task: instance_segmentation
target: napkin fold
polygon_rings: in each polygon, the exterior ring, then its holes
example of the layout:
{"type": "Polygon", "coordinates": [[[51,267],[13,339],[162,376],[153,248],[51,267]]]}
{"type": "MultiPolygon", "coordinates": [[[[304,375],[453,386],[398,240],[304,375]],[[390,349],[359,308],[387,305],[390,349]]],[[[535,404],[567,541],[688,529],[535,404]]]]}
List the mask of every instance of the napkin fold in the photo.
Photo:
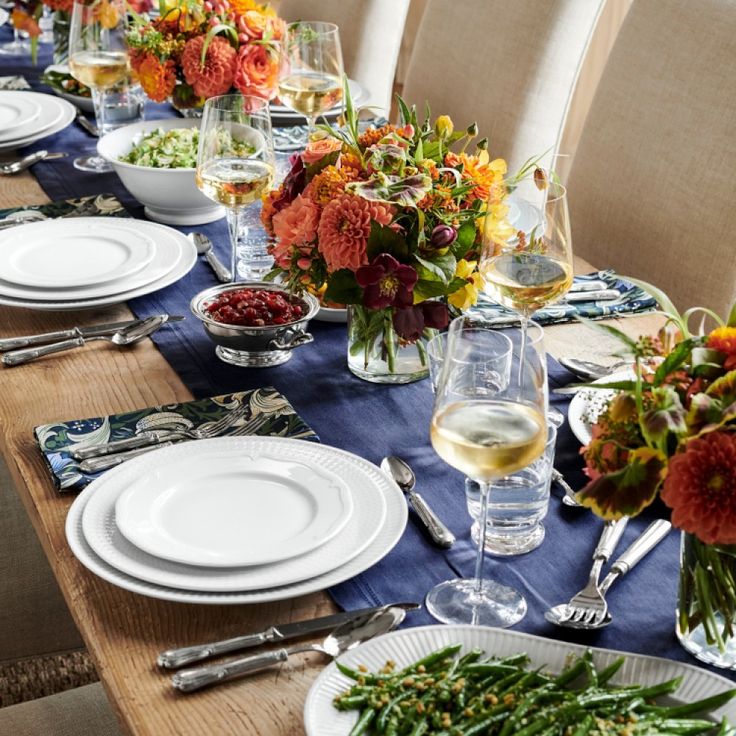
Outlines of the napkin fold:
{"type": "MultiPolygon", "coordinates": [[[[100,194],[89,196],[59,200],[41,205],[34,205],[0,209],[0,220],[18,212],[31,211],[39,212],[49,218],[58,218],[88,216],[102,216],[131,217],[114,194],[100,194]]],[[[18,224],[23,223],[20,218],[18,224]]]]}
{"type": "Polygon", "coordinates": [[[319,441],[319,437],[301,418],[287,399],[274,388],[265,387],[176,404],[155,406],[120,414],[57,422],[34,427],[34,434],[56,487],[61,492],[79,491],[103,473],[86,474],[81,471],[78,462],[70,456],[70,449],[85,444],[101,444],[134,436],[141,428],[140,421],[155,415],[161,426],[168,420],[173,425],[194,429],[218,420],[247,402],[252,411],[218,436],[238,435],[238,427],[254,414],[267,415],[268,419],[254,434],[262,436],[278,436],[319,441]]]}
{"type": "MultiPolygon", "coordinates": [[[[572,290],[588,282],[595,281],[605,282],[607,289],[618,291],[619,297],[612,300],[600,301],[560,302],[541,309],[533,315],[533,319],[542,325],[574,321],[578,316],[590,319],[600,319],[616,315],[651,311],[657,307],[656,300],[639,287],[621,278],[613,270],[604,270],[589,274],[575,277],[572,290]]],[[[511,310],[497,304],[481,293],[478,303],[469,311],[473,316],[495,326],[519,324],[519,316],[511,310]]]]}
{"type": "Polygon", "coordinates": [[[31,86],[23,76],[14,75],[12,76],[0,76],[0,90],[30,90],[31,86]]]}

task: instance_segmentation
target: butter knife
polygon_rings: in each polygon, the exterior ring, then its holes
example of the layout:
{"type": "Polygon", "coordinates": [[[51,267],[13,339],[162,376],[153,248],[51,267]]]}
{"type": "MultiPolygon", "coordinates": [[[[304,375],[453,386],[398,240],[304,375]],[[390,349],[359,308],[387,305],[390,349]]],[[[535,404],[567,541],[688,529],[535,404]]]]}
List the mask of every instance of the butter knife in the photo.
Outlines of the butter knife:
{"type": "MultiPolygon", "coordinates": [[[[76,327],[66,330],[21,337],[0,339],[0,352],[8,351],[80,337],[84,338],[107,335],[143,322],[140,318],[124,321],[104,324],[87,327],[76,327]]],[[[184,316],[169,316],[166,323],[182,321],[184,316]]]]}
{"type": "Polygon", "coordinates": [[[272,642],[279,642],[329,631],[342,624],[393,608],[400,608],[406,611],[416,610],[422,606],[416,603],[398,603],[334,614],[314,619],[272,626],[262,632],[241,636],[206,644],[167,650],[158,656],[157,663],[162,668],[176,668],[191,663],[207,659],[218,655],[253,647],[272,642]]]}

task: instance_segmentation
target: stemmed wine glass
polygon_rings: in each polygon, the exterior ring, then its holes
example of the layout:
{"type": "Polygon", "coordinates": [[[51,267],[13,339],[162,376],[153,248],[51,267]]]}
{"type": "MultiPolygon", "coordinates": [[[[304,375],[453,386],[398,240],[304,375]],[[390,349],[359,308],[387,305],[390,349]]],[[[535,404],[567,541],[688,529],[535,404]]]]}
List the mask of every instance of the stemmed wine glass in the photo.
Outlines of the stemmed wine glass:
{"type": "Polygon", "coordinates": [[[0,45],[0,55],[20,55],[30,51],[30,41],[27,33],[23,35],[21,33],[15,25],[11,15],[11,22],[13,25],[13,40],[9,42],[0,45]]]}
{"type": "Polygon", "coordinates": [[[248,206],[260,201],[262,196],[271,188],[274,174],[274,156],[271,123],[267,102],[260,98],[234,94],[209,98],[205,104],[200,130],[196,174],[197,187],[209,198],[225,207],[232,246],[232,275],[235,282],[240,276],[248,280],[259,280],[271,269],[272,259],[268,254],[266,240],[256,241],[246,238],[245,211],[248,206]]]}
{"type": "Polygon", "coordinates": [[[343,98],[343,61],[338,27],[334,24],[323,22],[299,22],[288,25],[283,45],[279,86],[279,98],[285,106],[306,117],[308,126],[307,140],[311,139],[319,115],[331,109],[343,98]]]}
{"type": "MultiPolygon", "coordinates": [[[[105,92],[127,77],[130,70],[125,42],[126,16],[124,0],[95,0],[91,3],[75,2],[72,11],[69,36],[69,63],[71,75],[79,82],[91,88],[98,130],[101,138],[107,131],[105,116],[105,92]]],[[[113,171],[111,165],[98,155],[81,157],[74,160],[74,167],[80,170],[96,173],[113,171]]]]}
{"type": "Polygon", "coordinates": [[[506,627],[517,623],[526,614],[526,602],[519,591],[482,577],[487,526],[488,497],[491,481],[508,475],[528,465],[543,453],[547,436],[544,393],[539,381],[522,379],[515,363],[521,362],[521,357],[510,338],[500,332],[459,317],[450,324],[447,347],[436,391],[431,427],[431,444],[443,460],[479,483],[481,504],[479,520],[480,536],[474,578],[450,580],[435,587],[427,594],[426,607],[434,617],[446,623],[506,627]]]}

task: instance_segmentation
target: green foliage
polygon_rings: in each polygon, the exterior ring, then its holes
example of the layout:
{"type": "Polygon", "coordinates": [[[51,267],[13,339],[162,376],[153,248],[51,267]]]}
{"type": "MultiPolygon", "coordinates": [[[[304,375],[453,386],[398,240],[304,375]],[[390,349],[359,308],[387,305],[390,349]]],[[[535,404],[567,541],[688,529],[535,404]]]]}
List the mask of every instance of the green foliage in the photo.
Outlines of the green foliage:
{"type": "Polygon", "coordinates": [[[331,275],[324,297],[326,301],[342,304],[358,304],[362,302],[362,289],[357,283],[354,273],[348,269],[341,269],[331,275]]]}

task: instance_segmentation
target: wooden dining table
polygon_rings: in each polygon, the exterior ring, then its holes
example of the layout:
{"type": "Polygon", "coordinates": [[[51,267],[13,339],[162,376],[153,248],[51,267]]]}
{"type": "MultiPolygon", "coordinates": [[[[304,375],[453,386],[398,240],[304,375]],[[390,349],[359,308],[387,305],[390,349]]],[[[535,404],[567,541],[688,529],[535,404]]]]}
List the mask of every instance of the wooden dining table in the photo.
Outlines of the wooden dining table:
{"type": "MultiPolygon", "coordinates": [[[[74,619],[96,665],[101,680],[125,732],[142,736],[245,734],[296,736],[303,733],[302,712],[307,690],[326,664],[322,654],[299,654],[278,668],[194,694],[183,695],[171,688],[170,674],[156,667],[156,655],[164,649],[215,640],[264,629],[271,625],[333,613],[337,609],[325,592],[273,603],[242,605],[194,605],[165,602],[126,591],[97,578],[77,561],[66,542],[64,524],[74,494],[60,495],[53,485],[31,431],[35,425],[70,418],[111,414],[148,406],[191,400],[191,393],[148,338],[133,349],[117,350],[95,343],[85,348],[17,368],[0,368],[0,449],[74,619]]],[[[0,337],[23,335],[132,317],[125,305],[81,312],[56,312],[0,307],[0,337]]],[[[547,350],[556,356],[570,356],[612,362],[613,341],[575,323],[546,328],[547,350]]],[[[0,207],[46,203],[48,199],[30,172],[0,180],[0,207]]],[[[650,333],[661,324],[661,317],[651,314],[614,320],[619,328],[631,335],[650,333]]],[[[577,257],[576,272],[591,271],[589,264],[577,257]]]]}

